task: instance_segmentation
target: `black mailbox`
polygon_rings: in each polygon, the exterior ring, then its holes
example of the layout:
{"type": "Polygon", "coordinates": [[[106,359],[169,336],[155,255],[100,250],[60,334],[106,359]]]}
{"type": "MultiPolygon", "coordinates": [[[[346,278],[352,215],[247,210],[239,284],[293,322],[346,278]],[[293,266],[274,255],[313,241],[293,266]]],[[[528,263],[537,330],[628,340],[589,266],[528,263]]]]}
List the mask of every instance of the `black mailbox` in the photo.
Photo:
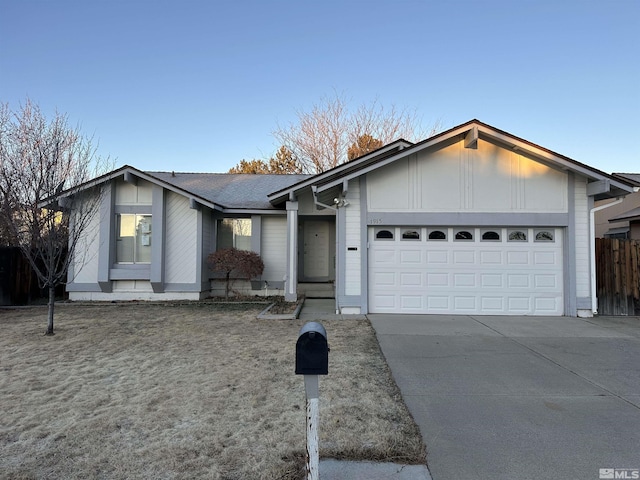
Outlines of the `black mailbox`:
{"type": "Polygon", "coordinates": [[[326,331],[322,324],[315,322],[308,322],[301,328],[296,345],[296,362],[295,373],[306,375],[328,375],[328,355],[329,349],[326,331]]]}

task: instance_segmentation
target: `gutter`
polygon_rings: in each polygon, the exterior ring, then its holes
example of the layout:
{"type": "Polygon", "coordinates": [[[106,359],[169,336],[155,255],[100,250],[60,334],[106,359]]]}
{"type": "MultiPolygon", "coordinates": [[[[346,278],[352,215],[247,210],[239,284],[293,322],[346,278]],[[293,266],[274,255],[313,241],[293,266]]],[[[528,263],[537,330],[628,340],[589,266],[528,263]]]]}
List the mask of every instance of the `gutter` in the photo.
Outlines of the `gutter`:
{"type": "Polygon", "coordinates": [[[620,204],[624,199],[624,197],[617,197],[615,201],[611,203],[592,208],[590,211],[590,251],[591,249],[590,262],[591,288],[591,301],[592,303],[591,308],[594,315],[598,314],[596,290],[596,270],[595,247],[595,212],[620,204]]]}
{"type": "Polygon", "coordinates": [[[313,196],[314,204],[337,212],[338,209],[336,207],[321,203],[317,198],[317,195],[318,187],[312,184],[311,188],[313,196]]]}

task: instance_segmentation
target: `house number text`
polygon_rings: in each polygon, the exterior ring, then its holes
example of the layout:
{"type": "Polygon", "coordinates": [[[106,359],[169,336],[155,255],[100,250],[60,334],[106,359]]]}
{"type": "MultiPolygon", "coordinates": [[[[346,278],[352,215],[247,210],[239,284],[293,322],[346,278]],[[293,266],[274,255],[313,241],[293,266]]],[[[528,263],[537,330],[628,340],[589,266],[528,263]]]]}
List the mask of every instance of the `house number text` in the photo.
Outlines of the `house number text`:
{"type": "Polygon", "coordinates": [[[368,220],[368,224],[371,225],[379,225],[383,223],[383,222],[382,218],[369,218],[368,220]]]}

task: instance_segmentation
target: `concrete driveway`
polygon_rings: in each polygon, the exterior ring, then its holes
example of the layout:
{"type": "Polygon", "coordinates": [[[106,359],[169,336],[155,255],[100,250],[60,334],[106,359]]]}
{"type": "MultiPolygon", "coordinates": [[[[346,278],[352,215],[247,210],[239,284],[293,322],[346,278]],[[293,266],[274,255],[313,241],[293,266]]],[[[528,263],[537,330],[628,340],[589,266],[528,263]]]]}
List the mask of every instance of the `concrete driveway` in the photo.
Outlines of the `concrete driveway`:
{"type": "Polygon", "coordinates": [[[591,319],[560,317],[493,317],[416,315],[368,315],[377,333],[380,345],[407,404],[421,430],[428,452],[428,466],[434,480],[497,479],[570,479],[637,478],[640,471],[640,317],[603,317],[591,319]],[[599,472],[605,469],[620,469],[614,472],[599,472]]]}

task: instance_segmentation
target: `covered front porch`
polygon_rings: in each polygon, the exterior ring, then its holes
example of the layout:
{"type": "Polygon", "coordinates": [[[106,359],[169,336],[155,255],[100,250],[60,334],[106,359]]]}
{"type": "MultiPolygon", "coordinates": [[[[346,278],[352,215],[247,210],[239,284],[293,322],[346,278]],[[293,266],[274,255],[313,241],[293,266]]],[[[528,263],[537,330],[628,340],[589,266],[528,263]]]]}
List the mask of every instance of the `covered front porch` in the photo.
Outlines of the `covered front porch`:
{"type": "Polygon", "coordinates": [[[324,215],[320,216],[297,215],[297,228],[292,228],[292,219],[288,218],[288,272],[285,293],[285,298],[291,302],[302,296],[309,298],[335,298],[336,262],[336,227],[335,216],[324,215]]]}
{"type": "Polygon", "coordinates": [[[331,282],[299,282],[297,288],[298,298],[303,296],[308,299],[335,299],[335,284],[332,280],[331,282]]]}
{"type": "Polygon", "coordinates": [[[336,210],[332,208],[319,208],[311,195],[303,193],[295,200],[286,202],[287,216],[287,268],[285,280],[285,300],[290,301],[296,301],[301,295],[310,298],[335,298],[335,291],[337,274],[336,241],[336,210]]]}

